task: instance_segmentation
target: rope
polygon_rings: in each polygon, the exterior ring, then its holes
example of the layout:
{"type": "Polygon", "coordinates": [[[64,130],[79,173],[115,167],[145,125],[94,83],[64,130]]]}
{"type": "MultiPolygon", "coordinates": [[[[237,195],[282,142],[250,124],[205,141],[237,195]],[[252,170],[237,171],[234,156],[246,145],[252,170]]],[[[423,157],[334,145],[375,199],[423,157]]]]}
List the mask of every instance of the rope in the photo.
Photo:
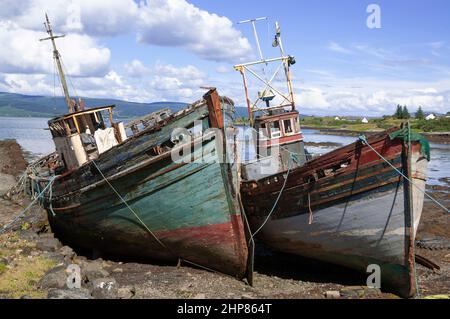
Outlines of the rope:
{"type": "Polygon", "coordinates": [[[311,225],[313,221],[313,212],[311,208],[310,199],[310,194],[308,191],[308,200],[309,216],[309,225],[311,225]]]}
{"type": "Polygon", "coordinates": [[[160,240],[157,237],[148,227],[120,194],[113,186],[105,176],[98,166],[94,160],[92,160],[92,162],[99,172],[105,181],[115,193],[119,198],[127,207],[134,215],[137,219],[159,244],[166,249],[180,261],[183,261],[206,270],[217,273],[218,272],[214,270],[205,266],[201,265],[180,257],[176,254],[167,246],[160,240]]]}
{"type": "Polygon", "coordinates": [[[359,136],[359,138],[362,142],[370,148],[384,161],[388,164],[400,175],[407,180],[410,184],[414,186],[421,192],[436,204],[442,208],[442,209],[448,213],[450,213],[450,210],[448,209],[442,204],[435,199],[425,191],[423,190],[418,186],[414,183],[400,171],[391,163],[374,149],[368,142],[365,136],[363,135],[359,136]]]}
{"type": "Polygon", "coordinates": [[[291,157],[289,157],[288,163],[288,167],[287,174],[282,187],[273,206],[271,210],[262,224],[252,235],[251,238],[252,241],[256,235],[265,225],[273,213],[278,203],[285,188],[291,169],[291,157]]]}
{"type": "Polygon", "coordinates": [[[170,251],[171,251],[164,243],[157,238],[157,237],[148,227],[142,220],[138,215],[130,206],[127,202],[113,186],[105,176],[98,166],[94,160],[92,160],[92,162],[99,172],[105,181],[115,193],[118,197],[134,215],[136,218],[144,227],[154,238],[160,245],[170,251]]]}
{"type": "Polygon", "coordinates": [[[57,176],[53,176],[49,181],[49,182],[39,194],[34,198],[32,202],[9,223],[3,227],[0,231],[0,234],[2,234],[18,220],[23,217],[28,210],[36,203],[49,188],[51,189],[51,187],[56,177],[57,176]]]}

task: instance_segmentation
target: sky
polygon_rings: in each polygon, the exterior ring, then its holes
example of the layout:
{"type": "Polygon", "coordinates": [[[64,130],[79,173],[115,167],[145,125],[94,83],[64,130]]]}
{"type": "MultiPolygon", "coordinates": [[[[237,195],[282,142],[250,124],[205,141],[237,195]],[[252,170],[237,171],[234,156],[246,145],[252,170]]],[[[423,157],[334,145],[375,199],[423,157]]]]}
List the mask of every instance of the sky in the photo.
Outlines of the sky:
{"type": "MultiPolygon", "coordinates": [[[[214,0],[0,0],[0,91],[38,95],[62,95],[55,72],[50,41],[38,41],[47,36],[43,24],[45,11],[49,15],[55,34],[66,34],[56,42],[69,78],[69,91],[75,96],[115,98],[139,102],[174,101],[192,102],[200,99],[205,90],[200,87],[217,87],[221,94],[229,96],[239,105],[244,106],[245,101],[241,75],[233,69],[233,65],[258,59],[258,53],[250,24],[237,24],[238,21],[260,17],[268,17],[267,21],[256,22],[264,58],[279,57],[279,50],[271,46],[274,34],[274,22],[280,22],[285,53],[296,57],[297,63],[291,67],[297,109],[303,114],[316,115],[354,115],[375,116],[394,113],[397,104],[407,105],[413,113],[420,105],[425,111],[450,112],[450,1],[446,0],[279,0],[275,1],[257,0],[236,1],[214,0]],[[374,3],[378,7],[375,13],[372,8],[374,3]]],[[[269,78],[277,65],[255,68],[260,73],[269,78]]],[[[257,80],[249,79],[250,93],[253,97],[260,88],[257,80]]],[[[275,77],[274,86],[284,88],[282,75],[275,77]]]]}

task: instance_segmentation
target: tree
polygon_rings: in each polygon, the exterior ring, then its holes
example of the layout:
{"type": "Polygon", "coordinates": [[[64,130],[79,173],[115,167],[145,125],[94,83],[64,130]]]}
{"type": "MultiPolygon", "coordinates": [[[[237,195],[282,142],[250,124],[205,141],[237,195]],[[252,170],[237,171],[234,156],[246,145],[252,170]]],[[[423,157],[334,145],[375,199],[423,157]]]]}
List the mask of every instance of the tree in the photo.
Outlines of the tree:
{"type": "Polygon", "coordinates": [[[399,105],[397,105],[397,107],[396,111],[394,115],[394,118],[399,119],[401,119],[403,114],[402,109],[403,108],[399,105]]]}
{"type": "Polygon", "coordinates": [[[425,118],[424,113],[421,106],[419,106],[418,110],[416,112],[415,118],[419,120],[423,120],[425,118]]]}
{"type": "Polygon", "coordinates": [[[402,113],[402,119],[409,119],[410,117],[409,111],[408,110],[406,106],[403,106],[402,113]]]}

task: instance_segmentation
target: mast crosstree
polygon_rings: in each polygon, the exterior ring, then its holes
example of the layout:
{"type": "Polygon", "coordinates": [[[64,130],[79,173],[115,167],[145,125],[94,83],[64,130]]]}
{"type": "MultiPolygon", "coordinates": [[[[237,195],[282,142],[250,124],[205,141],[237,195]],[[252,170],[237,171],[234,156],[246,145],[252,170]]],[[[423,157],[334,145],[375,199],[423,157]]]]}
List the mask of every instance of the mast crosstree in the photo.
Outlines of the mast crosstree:
{"type": "Polygon", "coordinates": [[[272,110],[281,109],[289,106],[293,112],[295,109],[295,101],[290,70],[290,66],[295,64],[295,58],[289,55],[285,55],[281,37],[281,30],[277,21],[275,25],[276,32],[272,47],[279,47],[281,56],[277,58],[264,59],[257,32],[255,22],[268,19],[265,17],[238,22],[238,24],[251,23],[253,28],[253,32],[259,54],[260,60],[242,64],[234,65],[235,70],[240,72],[242,76],[244,84],[245,94],[250,122],[253,123],[253,113],[259,111],[268,112],[272,110]],[[250,73],[250,74],[263,84],[263,89],[258,92],[258,97],[254,103],[250,100],[247,82],[246,72],[250,73]],[[281,62],[281,63],[268,80],[265,76],[265,74],[262,76],[249,67],[262,64],[276,63],[277,62],[281,62]],[[287,92],[283,92],[275,87],[272,83],[281,70],[284,71],[286,80],[287,92]],[[281,98],[281,102],[278,105],[270,106],[270,102],[277,96],[281,98]],[[261,101],[265,102],[265,107],[259,107],[258,104],[261,101]]]}

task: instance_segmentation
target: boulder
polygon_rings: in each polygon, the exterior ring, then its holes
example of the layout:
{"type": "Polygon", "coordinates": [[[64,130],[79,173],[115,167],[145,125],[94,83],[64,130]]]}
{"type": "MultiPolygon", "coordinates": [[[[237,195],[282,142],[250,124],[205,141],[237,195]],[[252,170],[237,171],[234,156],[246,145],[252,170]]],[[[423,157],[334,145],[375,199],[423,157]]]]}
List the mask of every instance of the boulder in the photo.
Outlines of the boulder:
{"type": "Polygon", "coordinates": [[[0,173],[0,196],[2,196],[6,194],[12,187],[16,185],[17,182],[16,181],[15,177],[11,175],[0,173]]]}
{"type": "Polygon", "coordinates": [[[43,276],[39,282],[39,287],[45,289],[53,288],[57,288],[59,289],[67,287],[67,278],[66,267],[62,266],[59,266],[52,269],[51,269],[43,276]]]}
{"type": "Polygon", "coordinates": [[[97,278],[99,279],[95,279],[92,283],[92,296],[96,299],[112,299],[117,298],[118,294],[118,285],[115,279],[113,278],[97,278]]]}
{"type": "Polygon", "coordinates": [[[136,293],[136,291],[135,287],[131,286],[127,286],[125,287],[120,287],[118,290],[117,297],[120,299],[130,299],[134,297],[136,293]]]}
{"type": "Polygon", "coordinates": [[[36,243],[36,248],[43,251],[55,252],[61,248],[61,244],[58,239],[54,238],[49,238],[40,236],[36,243]]]}
{"type": "Polygon", "coordinates": [[[47,297],[49,299],[93,299],[88,289],[82,288],[78,289],[53,289],[49,290],[47,297]]]}
{"type": "Polygon", "coordinates": [[[59,253],[63,256],[66,261],[71,261],[76,255],[72,248],[71,248],[68,246],[64,246],[59,249],[59,253]]]}
{"type": "Polygon", "coordinates": [[[95,279],[100,278],[105,278],[109,276],[109,272],[104,269],[103,268],[103,263],[100,261],[95,260],[97,261],[83,261],[79,262],[79,264],[81,268],[81,274],[84,281],[93,282],[95,279]]]}
{"type": "Polygon", "coordinates": [[[29,229],[27,230],[20,230],[19,233],[18,232],[20,238],[25,240],[28,241],[33,241],[39,238],[38,234],[34,231],[29,229]]]}
{"type": "Polygon", "coordinates": [[[338,299],[342,296],[340,296],[340,292],[338,291],[326,291],[325,294],[324,294],[327,299],[338,299]]]}

